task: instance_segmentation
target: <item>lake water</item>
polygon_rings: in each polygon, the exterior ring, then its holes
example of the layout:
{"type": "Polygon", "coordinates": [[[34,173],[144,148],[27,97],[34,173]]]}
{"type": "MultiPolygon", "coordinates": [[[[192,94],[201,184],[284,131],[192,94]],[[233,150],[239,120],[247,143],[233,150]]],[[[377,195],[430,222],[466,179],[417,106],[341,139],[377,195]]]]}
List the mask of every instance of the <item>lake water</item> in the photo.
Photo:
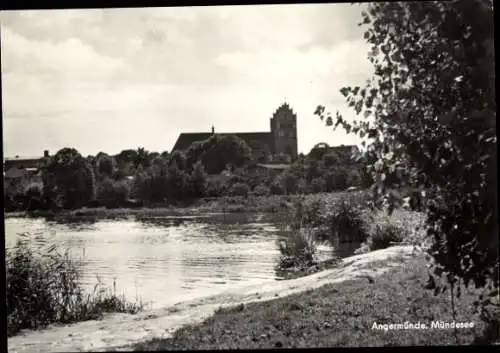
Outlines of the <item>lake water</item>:
{"type": "MultiPolygon", "coordinates": [[[[175,304],[182,301],[220,293],[228,289],[279,279],[275,269],[280,257],[276,239],[287,235],[276,215],[240,214],[235,213],[223,215],[208,215],[201,217],[160,217],[117,219],[90,221],[55,222],[43,219],[5,218],[6,247],[13,246],[21,233],[28,233],[34,244],[56,244],[71,251],[72,257],[80,261],[84,285],[90,291],[97,282],[97,275],[105,285],[112,286],[115,279],[117,292],[132,300],[139,297],[154,308],[175,304]]],[[[331,248],[319,247],[319,257],[325,259],[331,256],[331,248]]]]}

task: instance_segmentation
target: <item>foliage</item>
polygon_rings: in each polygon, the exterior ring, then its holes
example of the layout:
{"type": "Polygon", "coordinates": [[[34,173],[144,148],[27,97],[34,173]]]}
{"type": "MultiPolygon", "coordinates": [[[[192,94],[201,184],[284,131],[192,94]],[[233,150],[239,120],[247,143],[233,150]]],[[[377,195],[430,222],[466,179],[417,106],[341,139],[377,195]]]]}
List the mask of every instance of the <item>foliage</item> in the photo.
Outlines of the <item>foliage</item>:
{"type": "Polygon", "coordinates": [[[126,182],[122,181],[114,181],[107,177],[99,184],[97,194],[97,199],[101,204],[109,206],[118,206],[123,205],[130,195],[130,187],[126,182]]]}
{"type": "Polygon", "coordinates": [[[183,152],[179,151],[175,151],[170,154],[169,159],[168,166],[171,167],[175,162],[176,167],[180,170],[186,170],[187,166],[186,156],[185,156],[183,152]]]}
{"type": "Polygon", "coordinates": [[[292,223],[292,228],[297,229],[305,227],[313,229],[319,241],[328,241],[336,249],[340,242],[364,242],[368,237],[371,223],[370,208],[363,195],[358,195],[343,195],[338,197],[334,200],[326,200],[321,197],[307,201],[299,200],[295,203],[293,210],[292,223]]]}
{"type": "Polygon", "coordinates": [[[315,177],[311,182],[311,189],[313,193],[319,193],[325,191],[326,186],[325,179],[321,177],[315,177]]]}
{"type": "Polygon", "coordinates": [[[150,155],[150,152],[146,150],[142,147],[138,147],[137,151],[136,152],[135,157],[133,161],[135,167],[137,168],[140,164],[143,168],[147,168],[151,165],[151,161],[152,159],[150,155]]]}
{"type": "Polygon", "coordinates": [[[393,224],[389,223],[385,223],[381,224],[376,224],[374,233],[369,236],[367,240],[370,250],[372,251],[386,248],[391,246],[402,242],[406,238],[405,229],[393,224]]]}
{"type": "Polygon", "coordinates": [[[283,185],[281,178],[277,178],[271,183],[270,188],[270,193],[273,195],[283,195],[287,192],[286,191],[283,185]]]}
{"type": "Polygon", "coordinates": [[[286,238],[278,240],[278,246],[281,256],[279,267],[283,269],[293,267],[306,268],[315,263],[314,259],[314,255],[316,251],[316,243],[313,231],[307,227],[293,230],[286,238]]]}
{"type": "Polygon", "coordinates": [[[250,189],[248,185],[244,183],[234,183],[236,184],[232,185],[229,191],[229,194],[232,196],[240,196],[247,197],[250,191],[250,189]]]}
{"type": "Polygon", "coordinates": [[[287,171],[285,171],[282,176],[282,180],[283,186],[284,189],[286,194],[293,194],[297,193],[298,189],[299,189],[298,180],[297,176],[287,171]]]}
{"type": "MultiPolygon", "coordinates": [[[[349,105],[367,119],[348,122],[337,112],[335,125],[367,139],[369,149],[377,158],[371,168],[375,183],[373,190],[376,200],[380,202],[391,177],[401,167],[408,171],[408,186],[420,191],[423,209],[427,214],[427,231],[434,244],[429,251],[435,262],[434,275],[445,278],[452,291],[459,280],[498,292],[498,239],[497,222],[496,109],[494,85],[493,14],[492,2],[486,0],[370,3],[367,12],[363,13],[363,24],[372,24],[363,35],[372,48],[369,57],[375,68],[375,78],[368,81],[365,87],[346,87],[341,90],[349,105]]],[[[330,125],[334,124],[333,119],[320,105],[315,112],[330,125]]],[[[435,288],[437,294],[442,288],[435,288]]]]}
{"type": "Polygon", "coordinates": [[[254,195],[259,196],[267,196],[270,194],[270,190],[267,186],[263,185],[257,185],[253,190],[254,195]]]}
{"type": "Polygon", "coordinates": [[[227,164],[237,167],[241,166],[250,161],[251,157],[251,150],[245,141],[234,135],[223,135],[225,136],[214,135],[204,143],[204,150],[201,159],[208,174],[216,174],[226,169],[227,164]]]}
{"type": "Polygon", "coordinates": [[[62,254],[52,245],[48,249],[34,248],[32,244],[21,238],[13,249],[7,249],[6,258],[7,333],[9,337],[24,329],[34,329],[43,328],[52,323],[68,323],[100,318],[104,312],[118,312],[135,313],[143,308],[142,303],[129,303],[122,297],[108,291],[98,282],[92,294],[86,294],[80,285],[80,276],[75,262],[69,257],[68,253],[62,254]]]}
{"type": "Polygon", "coordinates": [[[225,194],[227,190],[227,185],[219,178],[215,178],[213,177],[208,179],[207,183],[207,187],[206,196],[211,197],[219,197],[225,194]]]}
{"type": "Polygon", "coordinates": [[[190,177],[185,170],[179,168],[174,160],[172,164],[169,166],[167,180],[167,193],[168,197],[176,200],[180,200],[186,197],[191,193],[190,186],[190,177]]]}
{"type": "Polygon", "coordinates": [[[100,177],[112,177],[115,170],[115,163],[114,159],[110,156],[106,154],[102,153],[100,153],[96,158],[96,167],[97,172],[100,177]]]}
{"type": "Polygon", "coordinates": [[[44,194],[53,199],[61,199],[62,203],[65,208],[74,208],[81,207],[94,198],[95,177],[92,168],[86,160],[75,149],[65,148],[56,153],[50,160],[43,170],[44,194]]]}
{"type": "Polygon", "coordinates": [[[207,189],[207,176],[204,169],[203,165],[200,160],[193,165],[193,170],[191,174],[191,180],[193,191],[193,196],[198,197],[202,197],[206,195],[207,189]]]}

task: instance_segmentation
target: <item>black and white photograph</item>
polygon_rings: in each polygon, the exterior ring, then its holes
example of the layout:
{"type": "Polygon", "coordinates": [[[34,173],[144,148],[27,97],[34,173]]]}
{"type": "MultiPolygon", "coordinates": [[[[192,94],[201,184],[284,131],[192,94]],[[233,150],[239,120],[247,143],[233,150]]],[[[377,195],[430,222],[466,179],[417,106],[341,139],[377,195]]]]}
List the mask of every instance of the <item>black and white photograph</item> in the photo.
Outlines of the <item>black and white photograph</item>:
{"type": "Polygon", "coordinates": [[[153,7],[16,9],[0,10],[6,321],[6,350],[10,353],[270,349],[411,346],[488,346],[500,344],[499,260],[494,25],[493,0],[259,4],[153,7]]]}

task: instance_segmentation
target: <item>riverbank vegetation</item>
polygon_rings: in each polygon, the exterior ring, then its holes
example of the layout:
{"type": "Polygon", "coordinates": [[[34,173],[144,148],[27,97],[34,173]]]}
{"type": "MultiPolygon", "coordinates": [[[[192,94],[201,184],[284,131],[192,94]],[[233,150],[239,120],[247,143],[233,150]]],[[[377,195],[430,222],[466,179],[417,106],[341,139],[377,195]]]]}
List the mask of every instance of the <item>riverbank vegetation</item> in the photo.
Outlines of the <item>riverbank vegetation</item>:
{"type": "Polygon", "coordinates": [[[429,245],[425,240],[425,214],[410,210],[410,208],[397,205],[389,211],[388,208],[377,209],[373,207],[368,193],[360,191],[352,193],[343,193],[328,197],[303,198],[295,200],[288,213],[286,222],[290,235],[278,240],[278,245],[281,255],[280,261],[276,268],[287,278],[294,278],[301,275],[306,275],[335,265],[337,259],[353,252],[358,254],[386,248],[395,245],[412,245],[424,248],[429,245]],[[319,262],[316,257],[317,245],[324,243],[330,246],[333,252],[332,259],[324,263],[319,262]]]}
{"type": "Polygon", "coordinates": [[[99,280],[92,293],[86,293],[82,287],[76,261],[72,259],[68,253],[62,253],[54,245],[49,247],[35,247],[27,237],[21,237],[16,246],[6,251],[6,294],[7,316],[7,335],[12,336],[24,329],[39,329],[44,328],[51,324],[66,324],[82,321],[99,319],[106,313],[118,312],[123,313],[136,313],[144,308],[144,304],[138,299],[134,302],[127,301],[123,295],[117,295],[115,286],[112,290],[104,286],[99,280]]]}
{"type": "Polygon", "coordinates": [[[360,278],[269,301],[242,305],[232,308],[220,309],[211,317],[200,324],[183,327],[175,332],[170,339],[155,339],[130,347],[138,351],[167,350],[194,350],[280,348],[400,346],[431,345],[457,345],[454,329],[402,330],[377,330],[372,328],[374,323],[383,324],[424,323],[430,325],[431,321],[458,322],[473,322],[475,327],[471,329],[459,329],[458,334],[458,344],[469,344],[483,341],[485,326],[474,312],[472,304],[475,299],[476,291],[465,291],[461,301],[457,302],[456,317],[452,313],[448,296],[434,296],[432,292],[425,288],[427,277],[427,263],[422,255],[370,281],[366,278],[360,278]]]}
{"type": "Polygon", "coordinates": [[[105,207],[109,209],[124,208],[149,208],[190,205],[206,198],[250,198],[271,196],[308,194],[341,191],[351,187],[368,186],[369,182],[365,169],[365,162],[361,154],[351,153],[350,149],[332,149],[327,146],[317,146],[307,155],[300,155],[293,161],[286,155],[267,156],[263,161],[261,155],[254,155],[244,141],[235,136],[222,136],[215,135],[200,143],[196,142],[186,152],[178,151],[160,154],[139,148],[135,150],[126,150],[114,156],[100,153],[96,156],[84,157],[74,148],[64,148],[52,156],[45,156],[41,170],[43,184],[28,184],[23,188],[14,188],[15,192],[6,193],[5,208],[6,212],[49,210],[56,212],[85,208],[105,207]],[[288,163],[277,169],[261,162],[275,163],[288,163]]]}

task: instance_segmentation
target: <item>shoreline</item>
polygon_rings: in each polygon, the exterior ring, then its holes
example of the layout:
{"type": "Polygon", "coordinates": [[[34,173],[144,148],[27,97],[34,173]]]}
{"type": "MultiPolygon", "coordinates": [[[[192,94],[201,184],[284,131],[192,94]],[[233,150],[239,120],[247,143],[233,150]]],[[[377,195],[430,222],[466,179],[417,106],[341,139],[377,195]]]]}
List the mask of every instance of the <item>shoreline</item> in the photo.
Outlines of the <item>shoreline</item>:
{"type": "Polygon", "coordinates": [[[90,208],[83,208],[72,210],[63,209],[55,211],[51,210],[22,211],[4,212],[4,218],[35,218],[39,217],[58,218],[70,217],[75,218],[117,218],[131,216],[182,216],[197,215],[201,213],[238,213],[242,212],[253,213],[283,213],[289,211],[293,206],[296,201],[301,200],[307,201],[320,199],[326,202],[333,201],[344,195],[353,194],[348,192],[334,192],[330,193],[322,193],[312,194],[256,196],[242,197],[235,196],[231,197],[209,198],[202,198],[189,203],[169,204],[163,204],[155,206],[136,208],[108,208],[104,207],[90,208]]]}
{"type": "Polygon", "coordinates": [[[377,277],[408,262],[415,255],[413,246],[396,246],[390,248],[344,258],[338,267],[318,272],[311,275],[284,281],[267,281],[261,284],[225,291],[216,295],[184,302],[172,306],[134,314],[108,314],[103,320],[82,322],[63,326],[52,326],[42,331],[25,331],[8,339],[8,348],[10,352],[27,353],[43,351],[76,351],[129,350],[132,345],[154,339],[164,339],[169,337],[177,330],[187,325],[197,324],[210,317],[221,308],[229,308],[244,304],[267,301],[317,289],[322,286],[370,276],[377,277]]]}

